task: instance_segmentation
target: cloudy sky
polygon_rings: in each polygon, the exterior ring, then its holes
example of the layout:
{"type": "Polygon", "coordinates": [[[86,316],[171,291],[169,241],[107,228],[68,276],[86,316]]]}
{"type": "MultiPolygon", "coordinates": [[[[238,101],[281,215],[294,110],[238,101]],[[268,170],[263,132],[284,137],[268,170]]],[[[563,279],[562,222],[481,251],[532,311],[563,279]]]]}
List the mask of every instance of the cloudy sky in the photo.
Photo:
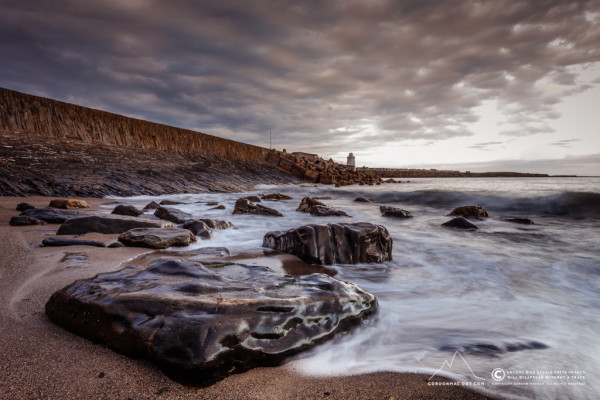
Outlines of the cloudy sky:
{"type": "Polygon", "coordinates": [[[268,147],[271,130],[274,148],[310,152],[341,160],[352,150],[361,166],[413,167],[588,174],[600,175],[600,0],[541,1],[375,0],[306,1],[78,0],[0,0],[0,86],[268,147]]]}

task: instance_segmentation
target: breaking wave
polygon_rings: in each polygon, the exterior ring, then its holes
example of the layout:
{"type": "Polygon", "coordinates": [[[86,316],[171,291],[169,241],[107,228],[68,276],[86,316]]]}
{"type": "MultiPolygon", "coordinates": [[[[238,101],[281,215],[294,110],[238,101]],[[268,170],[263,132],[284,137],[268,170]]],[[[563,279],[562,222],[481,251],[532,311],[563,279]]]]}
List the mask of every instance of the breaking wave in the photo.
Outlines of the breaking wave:
{"type": "Polygon", "coordinates": [[[386,203],[396,203],[415,204],[434,207],[455,207],[463,205],[480,205],[489,210],[499,212],[507,212],[523,214],[559,216],[564,216],[576,218],[600,218],[600,193],[588,192],[565,192],[546,196],[524,197],[511,197],[494,194],[494,195],[478,192],[465,192],[430,190],[423,191],[401,192],[386,192],[375,194],[371,194],[377,202],[386,203]]]}

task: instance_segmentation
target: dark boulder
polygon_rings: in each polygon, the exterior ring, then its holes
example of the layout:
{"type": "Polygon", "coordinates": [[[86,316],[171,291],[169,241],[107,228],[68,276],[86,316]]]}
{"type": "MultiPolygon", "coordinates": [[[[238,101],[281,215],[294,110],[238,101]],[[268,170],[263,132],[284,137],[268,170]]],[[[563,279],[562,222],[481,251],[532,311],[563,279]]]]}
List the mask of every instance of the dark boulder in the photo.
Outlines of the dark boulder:
{"type": "Polygon", "coordinates": [[[348,214],[341,210],[330,207],[319,201],[314,198],[306,197],[302,199],[300,204],[296,210],[302,212],[309,213],[316,216],[345,216],[350,217],[348,214]]]}
{"type": "Polygon", "coordinates": [[[328,206],[314,205],[310,213],[311,215],[320,216],[345,216],[350,217],[347,213],[341,210],[337,209],[328,206]]]}
{"type": "Polygon", "coordinates": [[[19,211],[25,211],[31,209],[35,209],[35,206],[32,205],[28,203],[22,202],[24,203],[20,203],[16,206],[16,210],[19,211]]]}
{"type": "Polygon", "coordinates": [[[188,221],[182,225],[182,228],[186,229],[192,232],[196,237],[200,237],[202,239],[212,239],[213,235],[212,231],[208,225],[202,221],[196,220],[191,220],[193,221],[188,221]]]}
{"type": "Polygon", "coordinates": [[[385,206],[380,206],[380,211],[382,212],[382,216],[386,217],[407,218],[412,218],[411,212],[403,209],[393,207],[385,206]]]}
{"type": "Polygon", "coordinates": [[[297,211],[307,213],[311,213],[313,207],[316,206],[326,206],[325,204],[313,198],[309,197],[304,197],[296,210],[297,211]]]}
{"type": "Polygon", "coordinates": [[[224,205],[219,205],[215,207],[210,208],[212,209],[210,210],[222,210],[226,209],[226,206],[224,205]]]}
{"type": "Polygon", "coordinates": [[[488,217],[488,213],[483,207],[479,206],[463,206],[461,207],[457,207],[448,215],[453,216],[460,216],[466,218],[473,219],[482,220],[488,217]]]}
{"type": "Polygon", "coordinates": [[[242,198],[245,199],[249,201],[254,203],[261,202],[261,199],[257,196],[249,196],[242,198]]]}
{"type": "Polygon", "coordinates": [[[363,197],[358,197],[354,199],[354,202],[359,202],[370,203],[371,201],[363,197]]]}
{"type": "Polygon", "coordinates": [[[136,217],[143,213],[142,212],[142,211],[131,205],[117,205],[110,214],[121,215],[132,216],[136,217]]]}
{"type": "Polygon", "coordinates": [[[372,263],[380,263],[392,260],[392,246],[393,242],[386,228],[382,226],[364,222],[350,224],[346,223],[316,224],[303,226],[283,232],[279,231],[269,232],[263,237],[263,246],[268,247],[295,255],[307,263],[324,265],[341,264],[372,263]]]}
{"type": "Polygon", "coordinates": [[[179,205],[184,204],[186,203],[176,201],[168,200],[163,200],[158,204],[163,205],[179,205]]]}
{"type": "Polygon", "coordinates": [[[274,209],[260,205],[261,204],[256,204],[244,198],[241,198],[236,201],[234,209],[232,214],[251,214],[267,216],[277,216],[281,217],[282,215],[280,212],[274,209]]]}
{"type": "Polygon", "coordinates": [[[155,221],[127,216],[111,215],[103,216],[92,216],[73,218],[65,221],[59,228],[57,232],[58,235],[77,235],[95,232],[106,234],[119,234],[134,228],[159,228],[172,226],[171,223],[163,221],[155,221]]]}
{"type": "Polygon", "coordinates": [[[180,224],[185,222],[185,221],[194,218],[191,214],[172,208],[165,207],[161,207],[157,208],[154,214],[158,218],[180,224]]]}
{"type": "Polygon", "coordinates": [[[262,199],[264,200],[273,201],[290,200],[294,199],[291,196],[283,194],[278,193],[274,193],[272,194],[262,195],[262,199]]]}
{"type": "Polygon", "coordinates": [[[456,217],[449,221],[445,222],[442,226],[447,227],[466,230],[474,230],[478,229],[478,227],[470,222],[466,219],[462,217],[456,217]]]}
{"type": "Polygon", "coordinates": [[[142,210],[144,212],[150,210],[157,209],[161,206],[157,203],[158,202],[152,201],[146,205],[142,210]]]}
{"type": "Polygon", "coordinates": [[[124,247],[126,246],[122,244],[123,243],[116,241],[118,242],[114,242],[107,246],[107,247],[112,248],[119,248],[124,247]]]}
{"type": "Polygon", "coordinates": [[[79,245],[91,246],[100,247],[107,247],[104,243],[99,241],[83,240],[62,238],[49,237],[51,238],[46,238],[42,241],[42,245],[46,247],[70,246],[79,245]]]}
{"type": "Polygon", "coordinates": [[[29,209],[25,211],[19,215],[24,216],[32,217],[37,219],[42,220],[48,223],[62,223],[69,219],[74,218],[88,216],[92,214],[76,210],[59,210],[51,208],[35,208],[33,209],[29,209]]]}
{"type": "Polygon", "coordinates": [[[12,216],[9,223],[12,226],[16,226],[37,225],[44,225],[47,223],[44,221],[36,218],[25,216],[12,216]]]}
{"type": "Polygon", "coordinates": [[[197,262],[177,260],[157,259],[148,266],[130,266],[118,271],[100,274],[93,278],[76,282],[54,293],[44,307],[51,322],[94,342],[105,344],[120,353],[134,357],[145,357],[157,363],[173,380],[204,387],[229,375],[262,366],[273,366],[281,363],[289,356],[311,348],[341,332],[356,326],[378,309],[376,297],[355,285],[321,274],[291,277],[278,274],[265,267],[230,264],[208,268],[197,262]]]}
{"type": "Polygon", "coordinates": [[[520,224],[531,225],[535,223],[529,218],[521,217],[515,217],[513,218],[505,218],[504,221],[520,224]]]}
{"type": "Polygon", "coordinates": [[[194,234],[187,229],[173,228],[135,228],[121,234],[118,239],[122,243],[126,246],[131,247],[145,247],[157,249],[165,249],[169,247],[182,247],[187,246],[191,243],[196,241],[194,234]]]}
{"type": "Polygon", "coordinates": [[[216,230],[226,229],[234,227],[234,225],[230,222],[222,220],[208,219],[198,219],[198,221],[200,221],[204,223],[210,228],[216,230]]]}

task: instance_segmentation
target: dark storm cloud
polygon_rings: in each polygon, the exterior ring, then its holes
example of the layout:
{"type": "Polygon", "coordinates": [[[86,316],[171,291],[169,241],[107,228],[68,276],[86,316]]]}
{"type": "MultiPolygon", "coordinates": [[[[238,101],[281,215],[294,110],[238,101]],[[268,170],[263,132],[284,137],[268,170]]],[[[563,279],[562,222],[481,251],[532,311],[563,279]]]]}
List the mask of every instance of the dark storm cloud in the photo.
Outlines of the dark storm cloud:
{"type": "Polygon", "coordinates": [[[572,68],[600,61],[600,3],[596,1],[363,1],[251,1],[152,1],[148,0],[20,1],[0,1],[0,55],[0,86],[259,144],[268,145],[268,131],[273,130],[274,147],[319,152],[330,152],[415,139],[437,140],[474,134],[468,126],[478,119],[475,109],[488,99],[497,99],[500,109],[509,116],[501,132],[512,137],[551,132],[550,121],[560,116],[553,107],[565,96],[588,89],[590,84],[579,82],[572,68]]]}

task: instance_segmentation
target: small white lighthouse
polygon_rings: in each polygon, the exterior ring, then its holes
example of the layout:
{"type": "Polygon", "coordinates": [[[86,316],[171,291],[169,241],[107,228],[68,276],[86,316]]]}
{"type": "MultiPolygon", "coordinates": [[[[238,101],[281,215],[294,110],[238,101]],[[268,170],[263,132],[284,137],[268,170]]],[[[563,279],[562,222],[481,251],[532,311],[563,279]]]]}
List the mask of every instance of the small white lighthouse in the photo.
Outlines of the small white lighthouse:
{"type": "Polygon", "coordinates": [[[347,165],[350,166],[355,167],[355,155],[354,157],[353,153],[349,153],[348,157],[347,158],[347,165]]]}

